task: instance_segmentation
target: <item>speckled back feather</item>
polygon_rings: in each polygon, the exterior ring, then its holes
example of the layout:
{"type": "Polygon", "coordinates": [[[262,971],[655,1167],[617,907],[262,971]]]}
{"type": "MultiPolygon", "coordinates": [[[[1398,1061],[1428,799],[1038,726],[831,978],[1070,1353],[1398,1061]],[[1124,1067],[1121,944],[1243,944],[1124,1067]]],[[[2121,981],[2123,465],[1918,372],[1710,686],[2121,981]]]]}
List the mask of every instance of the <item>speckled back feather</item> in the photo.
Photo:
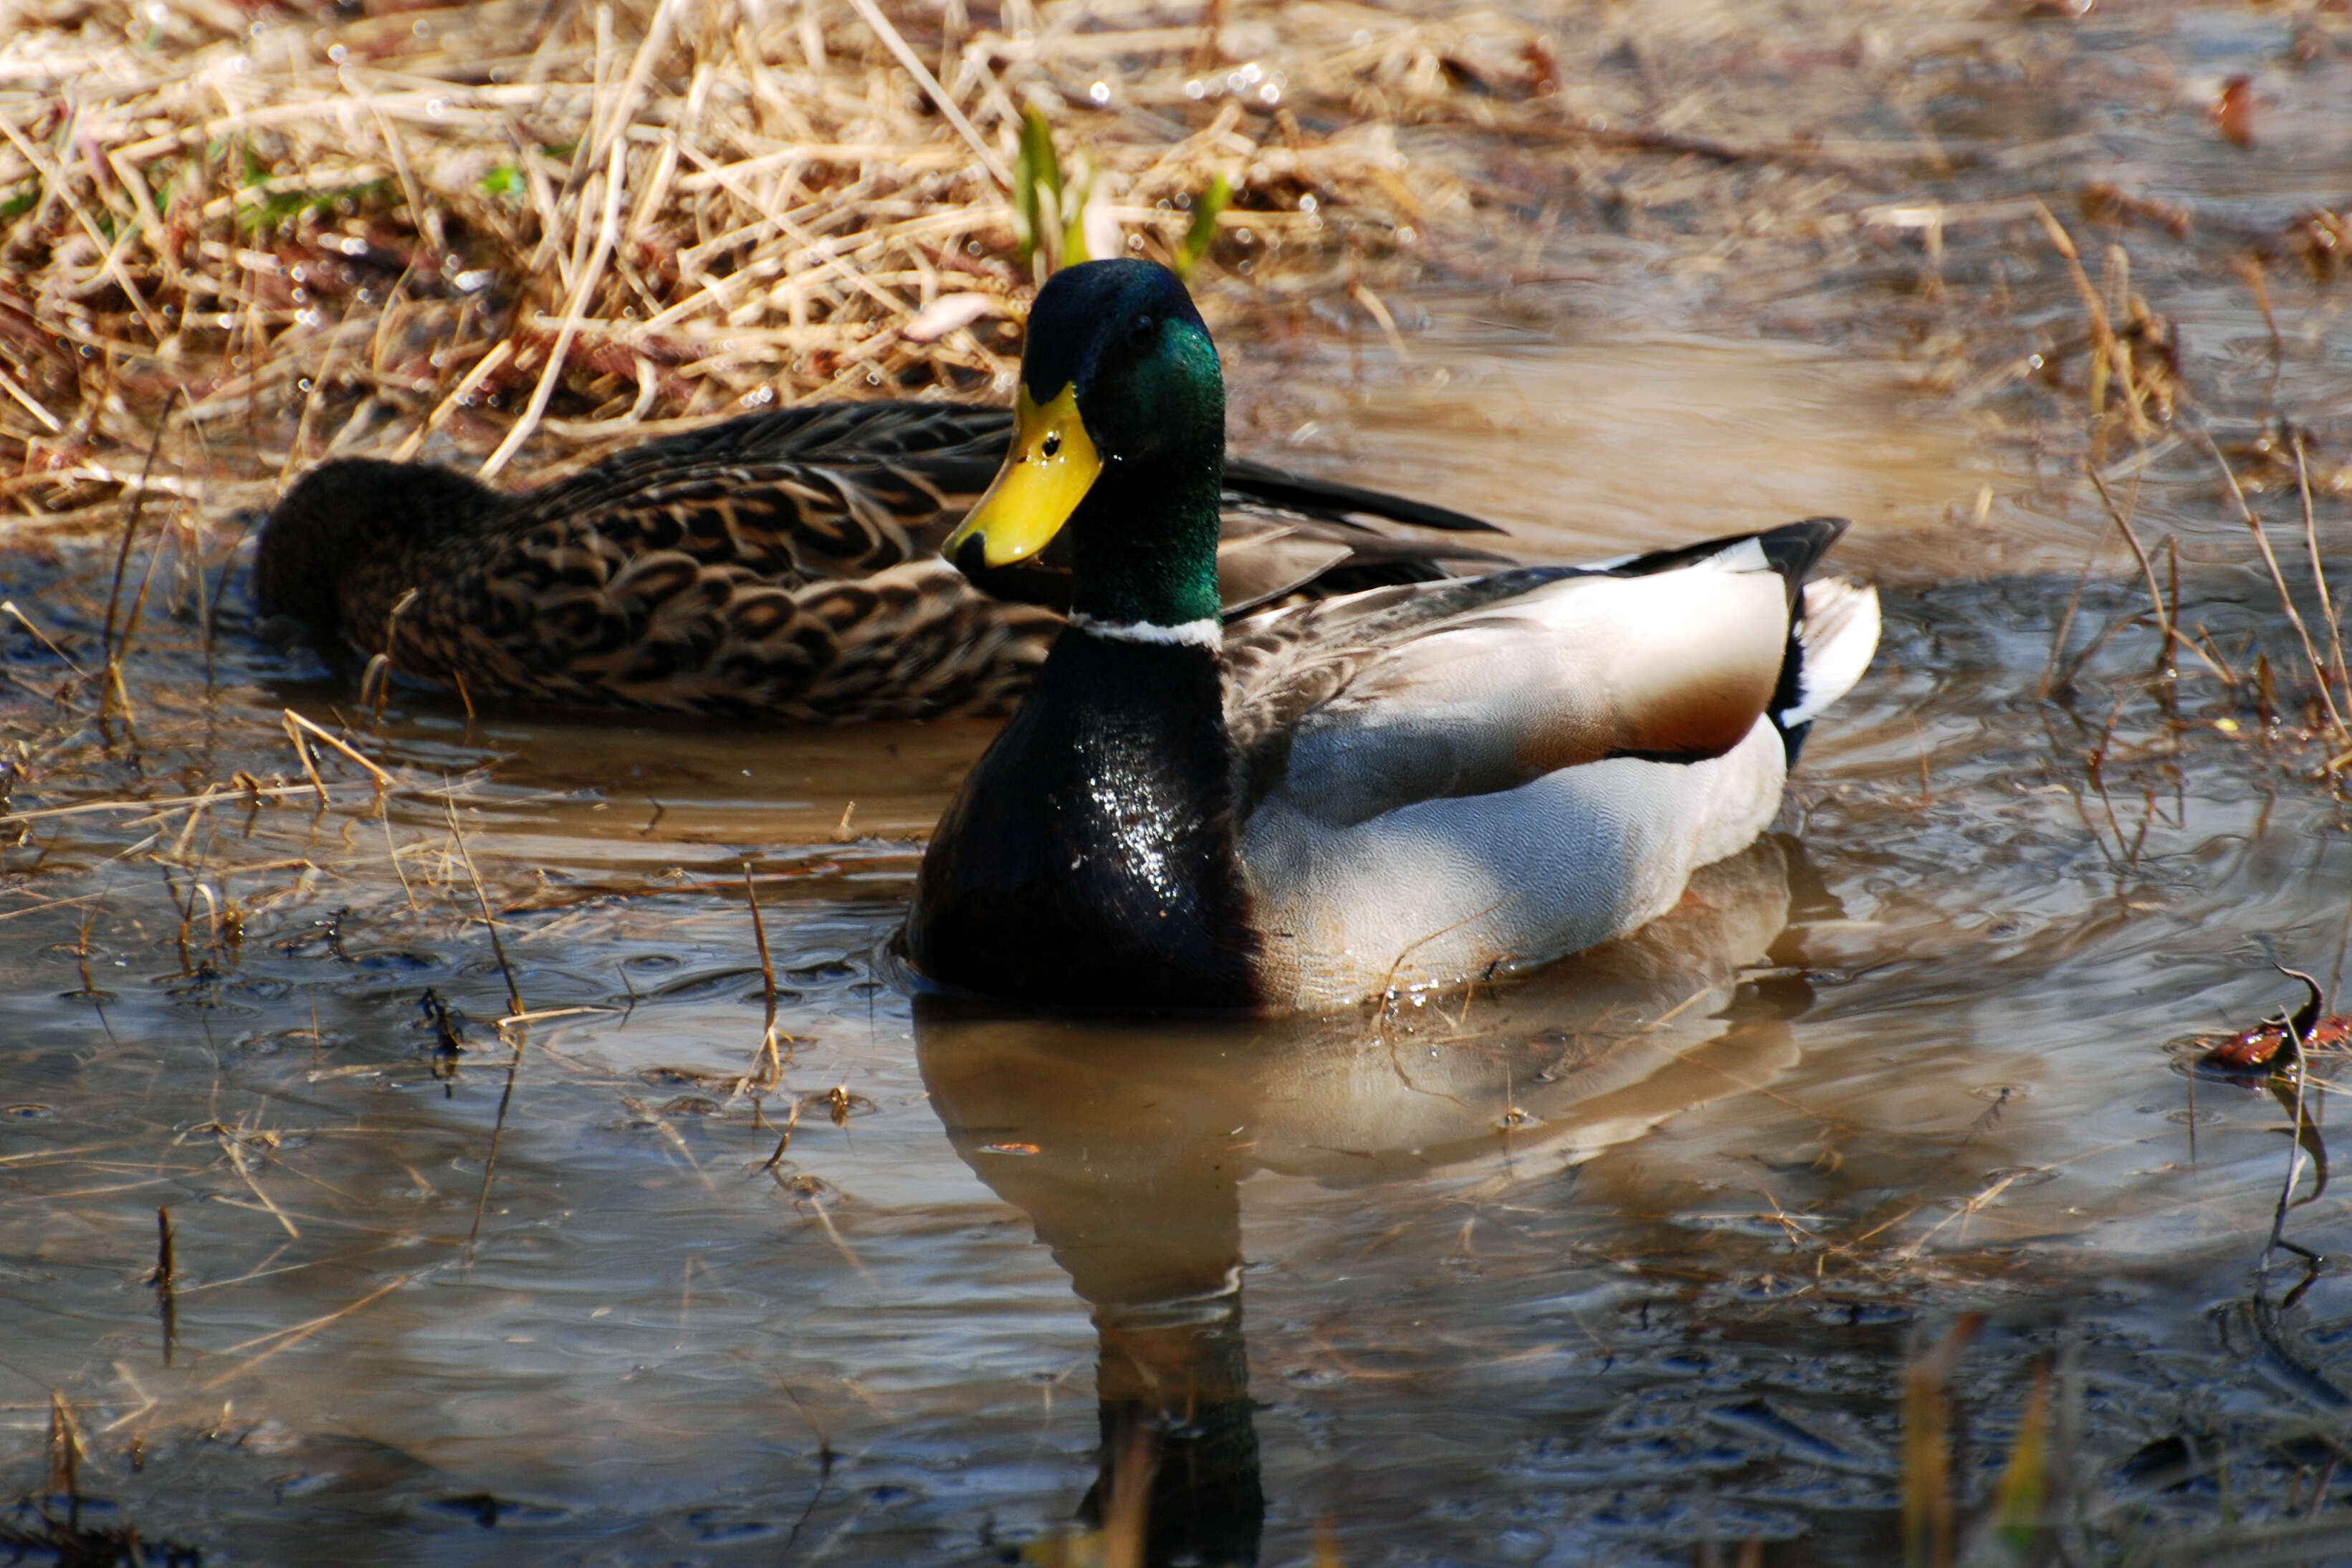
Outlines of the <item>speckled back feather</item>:
{"type": "MultiPolygon", "coordinates": [[[[502,496],[451,473],[358,460],[332,462],[303,477],[273,517],[262,541],[257,581],[284,608],[308,603],[316,631],[336,634],[363,657],[384,653],[401,676],[465,691],[471,700],[775,717],[793,721],[925,718],[1005,712],[1026,687],[1062,622],[1052,610],[988,596],[935,556],[938,544],[985,487],[1002,458],[1012,422],[1006,411],[928,404],[877,403],[781,410],[644,444],[522,496],[502,496]]],[[[1433,549],[1346,521],[1388,498],[1243,464],[1238,483],[1280,493],[1279,506],[1228,492],[1229,542],[1254,602],[1288,593],[1336,567],[1374,579],[1442,576],[1436,559],[1493,559],[1474,546],[1433,549]]],[[[1388,511],[1429,526],[1477,527],[1475,521],[1394,499],[1388,511]]]]}

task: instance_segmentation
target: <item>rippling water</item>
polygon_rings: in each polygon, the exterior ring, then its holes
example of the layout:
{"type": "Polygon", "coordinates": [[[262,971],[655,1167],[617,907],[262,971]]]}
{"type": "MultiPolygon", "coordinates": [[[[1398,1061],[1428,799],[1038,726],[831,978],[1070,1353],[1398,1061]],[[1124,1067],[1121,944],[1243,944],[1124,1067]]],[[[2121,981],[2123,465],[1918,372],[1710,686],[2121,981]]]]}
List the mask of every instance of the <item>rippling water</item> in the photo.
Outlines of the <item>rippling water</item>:
{"type": "MultiPolygon", "coordinates": [[[[317,1522],[497,1558],[510,1530],[644,1557],[778,1545],[862,1561],[978,1557],[1068,1521],[1094,1479],[1101,1431],[1179,1390],[1192,1416],[1163,1454],[1210,1545],[1264,1530],[1269,1561],[1293,1557],[1327,1517],[1343,1543],[1409,1539],[1423,1557],[1531,1561],[1762,1536],[1885,1551],[1900,1453],[1895,1397],[1910,1337],[1966,1308],[1991,1315],[1963,1371],[1980,1464],[1999,1456],[2034,1355],[2066,1352],[2088,1386],[2103,1459],[2168,1435],[2210,1400],[2295,1402],[2259,1357],[2218,1366],[2206,1313],[2242,1295],[2284,1165],[2276,1105],[2178,1077],[2164,1041],[2266,1008],[2265,948],[2340,965],[2352,852],[2329,808],[2257,751],[2207,732],[2137,733],[2100,801],[2076,759],[2095,720],[2026,700],[2067,584],[2032,577],[1893,596],[1885,661],[1809,752],[1786,825],[1643,936],[1501,991],[1307,1025],[1091,1026],[917,1007],[877,973],[914,860],[893,840],[830,841],[847,780],[882,822],[927,816],[966,736],[928,731],[729,743],[631,733],[664,764],[619,763],[609,732],[535,731],[457,815],[499,900],[516,984],[534,1023],[485,1200],[485,1165],[509,1065],[488,1028],[506,998],[436,809],[264,805],[236,854],[256,867],[309,853],[332,869],[230,874],[245,939],[184,969],[152,869],[94,859],[123,829],[37,833],[104,901],[10,922],[7,1174],[0,1222],[17,1426],[35,1447],[50,1388],[67,1392],[132,1518],[263,1555],[317,1522]],[[721,876],[757,852],[788,1052],[782,1090],[738,1094],[762,1037],[763,987],[740,895],[677,879],[721,876]],[[169,1366],[149,1268],[156,1206],[173,1209],[179,1275],[169,1366]],[[427,988],[474,1018],[453,1069],[416,1003],[427,988]],[[910,750],[936,780],[884,791],[910,750]],[[815,843],[774,849],[776,822],[806,823],[815,843]],[[379,840],[404,844],[415,914],[379,840]]],[[[2301,1312],[2343,1322],[2339,1286],[2323,1277],[2301,1312]]],[[[2333,1195],[2297,1212],[2303,1235],[2340,1224],[2333,1195]]],[[[215,806],[199,833],[242,835],[245,812],[215,806]]],[[[414,723],[391,749],[454,746],[414,723]]]]}
{"type": "MultiPolygon", "coordinates": [[[[227,619],[211,686],[190,619],[154,628],[131,671],[133,725],[63,725],[41,695],[67,672],[23,637],[9,642],[8,733],[40,738],[0,916],[0,1468],[27,1532],[56,1478],[53,1396],[79,1433],[80,1524],[250,1562],[312,1556],[322,1526],[366,1560],[1055,1562],[1076,1524],[1142,1500],[1160,1558],[1476,1563],[1686,1563],[1761,1540],[1773,1563],[1898,1558],[1905,1370],[1972,1313],[1982,1317],[1952,1379],[1963,1490],[1988,1494],[2046,1368],[2089,1525],[2126,1542],[2336,1498],[2352,1287],[2326,1272],[2289,1307],[2254,1275],[2291,1147],[2272,1096],[2182,1075],[2168,1041],[2252,1020],[2292,994],[2273,958],[2345,982],[2352,841],[2305,747],[2266,736],[2252,696],[2186,678],[2160,702],[2137,581],[2077,572],[2100,520],[2075,486],[2018,442],[1946,416],[1904,367],[1672,319],[1644,329],[1639,277],[1528,313],[1521,295],[1432,290],[1409,365],[1286,386],[1277,370],[1387,353],[1313,340],[1270,365],[1231,345],[1250,444],[1492,511],[1547,556],[1843,510],[1861,523],[1840,555],[1888,584],[1880,662],[1813,735],[1778,831],[1641,936],[1501,989],[1288,1025],[1081,1025],[912,1001],[886,958],[925,832],[987,731],[956,724],[793,735],[485,720],[403,700],[363,739],[407,781],[379,811],[361,774],[325,755],[332,802],[310,795],[274,728],[287,704],[331,722],[350,695],[227,619]],[[767,1003],[742,878],[748,861],[774,961],[780,1075],[762,1075],[767,1003]],[[173,1289],[153,1286],[158,1208],[173,1226],[173,1289]],[[239,770],[292,785],[186,801],[239,770]],[[2075,679],[2042,699],[2061,621],[2075,679]],[[514,1055],[493,1026],[515,997],[531,1016],[514,1055]]],[[[2186,537],[2194,613],[2221,649],[2277,630],[2268,585],[2227,565],[2210,493],[2173,456],[2152,466],[2145,516],[2186,537]]],[[[109,559],[21,550],[0,563],[0,588],[80,647],[96,640],[109,559]]],[[[2252,13],[2188,11],[2159,41],[2214,70],[2257,44],[2252,13]]],[[[2341,418],[2343,338],[2298,362],[2290,382],[2341,418]]],[[[2192,300],[2223,362],[2262,328],[2216,292],[2192,300]]],[[[2346,1222],[2334,1188],[2293,1210],[2289,1236],[2333,1251],[2346,1222]]],[[[2223,182],[2202,142],[2179,142],[2180,179],[2223,182]]],[[[2350,583],[2340,498],[2327,499],[2326,549],[2350,583]]],[[[2319,176],[2272,165],[2276,205],[2319,176]]]]}

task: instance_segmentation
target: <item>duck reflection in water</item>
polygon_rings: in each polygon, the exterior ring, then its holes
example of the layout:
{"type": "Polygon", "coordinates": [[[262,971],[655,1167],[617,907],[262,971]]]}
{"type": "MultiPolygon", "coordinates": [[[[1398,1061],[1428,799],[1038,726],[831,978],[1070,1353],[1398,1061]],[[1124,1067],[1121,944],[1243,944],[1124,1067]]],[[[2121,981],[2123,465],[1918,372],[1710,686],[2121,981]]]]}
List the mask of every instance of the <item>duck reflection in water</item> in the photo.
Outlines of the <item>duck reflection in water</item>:
{"type": "Polygon", "coordinates": [[[920,1069],[955,1150],[996,1194],[1024,1211],[1090,1310],[1098,1338],[1099,1469],[1079,1517],[1104,1532],[1105,1562],[1246,1565],[1257,1562],[1265,1510],[1244,1331],[1240,1184],[1262,1170],[1351,1187],[1487,1161],[1506,1178],[1545,1179],[1686,1110],[1761,1085],[1796,1058],[1789,1024],[1810,1001],[1789,927],[1792,886],[1819,889],[1792,840],[1770,837],[1696,876],[1677,910],[1631,937],[1493,990],[1316,1020],[1133,1019],[1025,1015],[937,994],[917,999],[920,1069]]]}

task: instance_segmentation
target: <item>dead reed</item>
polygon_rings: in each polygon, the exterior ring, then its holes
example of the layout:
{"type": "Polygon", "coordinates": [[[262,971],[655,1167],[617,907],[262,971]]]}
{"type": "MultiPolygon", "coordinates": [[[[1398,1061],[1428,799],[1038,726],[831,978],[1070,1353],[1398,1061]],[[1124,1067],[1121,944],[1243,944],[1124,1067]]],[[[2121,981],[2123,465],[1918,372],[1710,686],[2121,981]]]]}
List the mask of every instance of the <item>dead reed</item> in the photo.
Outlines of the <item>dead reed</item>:
{"type": "MultiPolygon", "coordinates": [[[[2188,214],[2168,214],[2145,246],[2174,248],[2168,274],[2186,289],[2224,275],[2242,280],[2268,329],[2271,374],[2256,407],[2185,374],[2173,323],[2137,289],[2123,225],[2149,216],[2104,187],[2084,194],[2084,216],[2111,227],[2100,280],[2094,284],[2069,228],[2038,201],[2034,217],[2074,288],[2081,313],[2081,464],[2109,525],[2090,549],[2074,595],[2056,626],[2040,695],[2069,695],[2075,675],[2126,622],[2113,622],[2083,648],[2067,653],[2082,589],[2111,535],[2123,540],[2146,592],[2147,610],[2126,619],[2153,626],[2158,639],[2146,687],[2163,710],[2167,729],[2207,728],[2222,736],[2285,746],[2288,765],[2321,787],[2352,797],[2352,668],[2347,666],[2336,587],[2330,584],[2311,458],[2315,431],[2333,422],[2336,408],[2297,409],[2281,405],[2285,351],[2266,269],[2297,253],[2294,238],[2231,231],[2200,236],[2188,214]],[[2185,521],[2206,539],[2239,525],[2277,606],[2271,635],[2258,628],[2232,659],[2200,625],[2185,632],[2179,571],[2185,521]],[[2150,473],[2179,448],[2201,452],[2219,488],[2210,524],[2205,506],[2179,499],[2199,479],[2178,470],[2167,477],[2172,528],[2146,542],[2134,518],[2150,473]],[[2187,721],[2180,706],[2182,678],[2210,678],[2221,689],[2200,722],[2187,721]],[[2300,534],[2298,573],[2292,578],[2271,535],[2285,530],[2300,534]],[[2158,558],[2168,564],[2169,583],[2158,581],[2158,558]],[[2288,518],[2263,515],[2292,506],[2288,518]]],[[[2331,497],[2352,488],[2352,466],[2338,462],[2325,478],[2331,497]]],[[[2095,789],[2106,748],[2105,734],[2085,761],[2095,789]]],[[[2312,273],[2324,285],[2333,274],[2324,267],[2312,273]]]]}
{"type": "Polygon", "coordinates": [[[727,412],[836,395],[977,395],[1003,390],[1028,292],[1045,261],[1114,251],[1186,262],[1210,251],[1223,279],[1309,280],[1385,315],[1377,290],[1402,271],[1491,251],[1513,199],[1450,160],[1408,158],[1399,132],[1449,125],[1579,160],[1749,156],[1718,140],[1597,126],[1570,89],[1549,36],[1495,13],[1424,22],[1349,5],[1228,10],[1116,5],[1043,13],[1013,0],[984,22],[962,6],[636,3],[549,7],[520,0],[338,19],[205,1],[163,9],[16,0],[0,64],[0,505],[58,514],[116,494],[252,503],[285,475],[329,452],[468,457],[487,478],[727,412]],[[1054,167],[1040,223],[1035,155],[1041,137],[1054,167]],[[163,444],[167,400],[187,396],[163,444]]]}

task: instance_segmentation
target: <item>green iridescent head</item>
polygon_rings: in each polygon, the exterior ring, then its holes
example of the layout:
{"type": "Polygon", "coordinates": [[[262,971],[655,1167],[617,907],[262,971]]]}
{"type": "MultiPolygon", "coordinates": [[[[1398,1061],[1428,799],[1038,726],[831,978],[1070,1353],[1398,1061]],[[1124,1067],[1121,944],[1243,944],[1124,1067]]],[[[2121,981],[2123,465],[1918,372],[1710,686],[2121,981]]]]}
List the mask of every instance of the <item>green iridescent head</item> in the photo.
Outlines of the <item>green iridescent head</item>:
{"type": "Polygon", "coordinates": [[[1083,263],[1055,276],[1041,290],[1030,315],[1011,451],[994,484],[946,543],[949,558],[974,574],[1033,557],[1066,529],[1073,547],[1073,609],[1098,618],[1173,625],[1213,617],[1218,612],[1215,557],[1223,449],[1223,388],[1214,344],[1183,286],[1170,270],[1146,260],[1083,263]]]}

